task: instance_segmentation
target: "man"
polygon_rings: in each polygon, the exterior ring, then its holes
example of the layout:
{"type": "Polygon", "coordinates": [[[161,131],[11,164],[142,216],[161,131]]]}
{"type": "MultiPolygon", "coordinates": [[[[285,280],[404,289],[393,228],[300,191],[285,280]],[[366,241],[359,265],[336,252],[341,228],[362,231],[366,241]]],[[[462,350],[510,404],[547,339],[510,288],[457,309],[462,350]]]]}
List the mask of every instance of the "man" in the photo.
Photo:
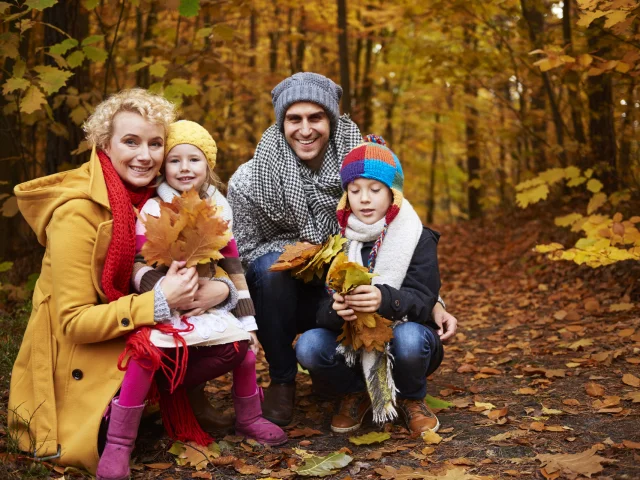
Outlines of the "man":
{"type": "MultiPolygon", "coordinates": [[[[263,416],[280,426],[288,424],[293,416],[297,362],[292,343],[296,335],[315,327],[316,315],[321,300],[327,296],[321,283],[306,284],[293,278],[289,272],[269,272],[269,268],[281,254],[285,245],[301,241],[319,244],[339,231],[335,210],[342,193],[339,171],[342,160],[351,149],[362,143],[362,137],[356,124],[346,115],[340,116],[338,108],[343,89],[325,76],[314,73],[305,72],[295,74],[279,83],[271,93],[277,122],[265,131],[252,159],[239,167],[229,182],[228,198],[234,213],[234,231],[240,254],[247,268],[247,280],[256,311],[259,338],[269,364],[271,383],[264,393],[263,416]]],[[[433,311],[434,320],[441,328],[441,339],[445,340],[455,333],[457,320],[437,304],[433,311]]]]}

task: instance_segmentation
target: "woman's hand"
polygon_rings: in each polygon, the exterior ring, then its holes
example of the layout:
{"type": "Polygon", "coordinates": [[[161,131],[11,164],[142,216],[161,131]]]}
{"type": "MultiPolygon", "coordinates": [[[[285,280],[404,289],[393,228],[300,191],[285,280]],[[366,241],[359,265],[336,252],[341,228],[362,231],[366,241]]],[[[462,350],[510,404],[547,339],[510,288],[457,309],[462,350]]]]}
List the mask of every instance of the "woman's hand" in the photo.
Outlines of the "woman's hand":
{"type": "Polygon", "coordinates": [[[439,302],[437,302],[432,311],[432,317],[439,328],[437,332],[442,342],[446,342],[454,336],[456,332],[458,322],[456,318],[445,310],[439,302]]]}
{"type": "Polygon", "coordinates": [[[257,356],[259,352],[260,348],[260,344],[258,340],[257,335],[255,331],[252,331],[248,332],[250,336],[249,345],[250,350],[257,356]]]}
{"type": "Polygon", "coordinates": [[[169,308],[174,309],[179,308],[182,303],[193,301],[194,296],[198,288],[198,276],[195,267],[183,268],[186,262],[182,261],[181,262],[173,261],[169,269],[160,286],[168,304],[169,308]]]}
{"type": "Polygon", "coordinates": [[[179,308],[184,311],[183,315],[187,317],[201,315],[209,309],[214,307],[226,300],[230,292],[229,287],[225,282],[206,279],[200,279],[198,282],[198,287],[192,300],[188,302],[180,303],[179,308]]]}
{"type": "Polygon", "coordinates": [[[360,285],[354,289],[352,293],[345,296],[346,305],[357,312],[372,313],[377,312],[381,304],[382,297],[381,292],[378,288],[372,285],[360,285]]]}
{"type": "Polygon", "coordinates": [[[341,318],[346,321],[352,321],[358,319],[353,309],[350,309],[346,304],[346,299],[341,295],[336,292],[333,296],[334,302],[332,305],[332,307],[341,318]]]}

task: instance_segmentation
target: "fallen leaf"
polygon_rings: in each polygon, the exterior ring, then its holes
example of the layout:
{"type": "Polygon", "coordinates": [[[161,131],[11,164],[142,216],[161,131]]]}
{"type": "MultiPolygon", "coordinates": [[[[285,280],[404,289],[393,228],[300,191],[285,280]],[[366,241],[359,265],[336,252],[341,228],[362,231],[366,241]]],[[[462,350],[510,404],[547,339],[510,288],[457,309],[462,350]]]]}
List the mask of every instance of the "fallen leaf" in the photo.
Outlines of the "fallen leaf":
{"type": "Polygon", "coordinates": [[[372,432],[356,437],[350,437],[348,441],[356,445],[370,445],[370,444],[383,442],[391,437],[389,433],[383,432],[372,432]]]}
{"type": "Polygon", "coordinates": [[[623,338],[632,336],[635,332],[635,329],[633,328],[628,328],[626,329],[620,330],[617,334],[618,336],[623,338]]]}
{"type": "Polygon", "coordinates": [[[516,438],[527,435],[528,432],[525,430],[513,430],[508,432],[507,432],[493,436],[488,439],[489,442],[494,443],[504,442],[505,441],[514,438],[516,438]]]}
{"type": "Polygon", "coordinates": [[[518,389],[515,393],[519,395],[533,395],[537,393],[537,390],[529,387],[525,387],[518,389]]]}
{"type": "Polygon", "coordinates": [[[624,446],[630,449],[640,449],[640,442],[635,442],[628,440],[623,440],[622,443],[624,446]]]}
{"type": "Polygon", "coordinates": [[[591,312],[595,312],[599,310],[600,309],[600,305],[599,301],[595,298],[590,298],[585,301],[585,302],[584,306],[586,311],[591,312]]]}
{"type": "Polygon", "coordinates": [[[294,429],[287,432],[289,437],[291,438],[306,437],[304,438],[310,437],[316,435],[322,435],[322,432],[318,430],[307,427],[306,427],[302,429],[294,429]]]}
{"type": "Polygon", "coordinates": [[[633,309],[635,305],[631,303],[618,303],[616,304],[611,304],[609,307],[609,311],[612,312],[627,311],[633,309]]]}
{"type": "Polygon", "coordinates": [[[197,471],[192,473],[191,478],[203,479],[208,480],[212,480],[212,474],[208,472],[202,471],[197,471]]]}
{"type": "Polygon", "coordinates": [[[433,397],[430,395],[426,395],[424,400],[428,407],[439,410],[447,409],[454,405],[453,403],[433,397]]]}
{"type": "Polygon", "coordinates": [[[560,377],[561,378],[565,377],[566,373],[567,372],[563,369],[550,369],[545,371],[545,376],[548,378],[560,377]]]}
{"type": "Polygon", "coordinates": [[[534,458],[541,462],[543,467],[547,472],[552,474],[558,472],[570,474],[580,474],[589,477],[593,474],[601,472],[604,467],[600,464],[604,461],[608,461],[607,459],[596,454],[599,449],[597,445],[590,449],[580,453],[574,454],[539,454],[534,458]]]}
{"type": "Polygon", "coordinates": [[[349,464],[352,460],[352,457],[344,453],[338,452],[334,452],[323,457],[321,456],[310,456],[305,459],[305,463],[295,471],[298,475],[309,476],[319,476],[321,477],[337,473],[338,469],[342,468],[349,464]]]}
{"type": "Polygon", "coordinates": [[[497,408],[496,406],[491,403],[481,402],[476,401],[474,404],[475,404],[475,407],[486,409],[492,409],[497,408]]]}
{"type": "Polygon", "coordinates": [[[582,404],[576,399],[566,399],[561,402],[565,405],[572,406],[578,406],[582,404]]]}
{"type": "Polygon", "coordinates": [[[441,443],[442,439],[442,437],[435,432],[431,431],[432,430],[428,430],[422,433],[422,437],[425,443],[429,445],[432,445],[441,443]]]}
{"type": "Polygon", "coordinates": [[[640,403],[640,391],[635,391],[637,392],[630,392],[622,399],[631,401],[634,403],[640,403]]]}
{"type": "Polygon", "coordinates": [[[234,469],[239,473],[243,475],[254,475],[258,474],[261,470],[258,466],[246,464],[243,459],[237,459],[233,464],[234,469]]]}
{"type": "Polygon", "coordinates": [[[640,387],[640,378],[636,377],[632,374],[624,374],[622,378],[622,382],[627,385],[635,387],[640,387]]]}
{"type": "Polygon", "coordinates": [[[568,348],[572,350],[577,351],[578,349],[592,345],[595,341],[593,339],[583,338],[571,344],[568,348]]]}
{"type": "Polygon", "coordinates": [[[592,382],[588,382],[585,386],[586,393],[590,396],[594,397],[603,396],[605,392],[604,388],[602,385],[592,382]]]}
{"type": "Polygon", "coordinates": [[[508,407],[503,407],[505,408],[490,411],[487,415],[489,419],[494,420],[498,419],[498,418],[506,416],[508,412],[508,407]]]}
{"type": "Polygon", "coordinates": [[[529,429],[532,430],[536,431],[541,432],[545,430],[545,426],[544,423],[540,422],[533,422],[529,425],[529,429]]]}
{"type": "Polygon", "coordinates": [[[629,357],[625,358],[626,363],[627,362],[634,365],[639,365],[640,363],[640,357],[629,357]]]}
{"type": "Polygon", "coordinates": [[[174,466],[173,465],[172,463],[152,463],[150,464],[144,464],[144,466],[150,469],[157,470],[165,470],[174,466]]]}

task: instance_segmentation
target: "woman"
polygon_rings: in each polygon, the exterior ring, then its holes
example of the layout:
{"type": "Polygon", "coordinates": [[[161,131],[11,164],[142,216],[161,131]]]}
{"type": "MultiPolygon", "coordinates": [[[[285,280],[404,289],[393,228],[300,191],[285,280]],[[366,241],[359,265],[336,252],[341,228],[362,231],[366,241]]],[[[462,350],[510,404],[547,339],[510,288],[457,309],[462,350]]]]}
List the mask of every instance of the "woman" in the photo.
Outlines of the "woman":
{"type": "MultiPolygon", "coordinates": [[[[77,169],[33,180],[17,186],[15,190],[21,212],[36,233],[39,242],[46,247],[41,273],[34,292],[33,309],[12,374],[9,404],[9,425],[21,448],[39,458],[55,459],[59,464],[83,467],[94,474],[99,460],[98,433],[108,412],[111,418],[105,452],[116,456],[116,463],[131,453],[143,406],[124,410],[113,400],[121,385],[124,373],[118,369],[118,358],[125,346],[126,336],[138,327],[151,326],[167,317],[171,308],[187,310],[213,307],[229,294],[229,287],[221,282],[210,282],[198,289],[198,277],[194,267],[187,269],[175,261],[158,289],[138,295],[130,294],[129,287],[135,251],[135,210],[154,194],[153,185],[163,160],[167,126],[175,120],[175,107],[163,98],[140,89],[121,91],[100,104],[84,126],[88,140],[94,146],[90,161],[77,169]],[[127,423],[125,431],[120,432],[116,447],[108,447],[114,425],[122,426],[127,423]],[[133,437],[127,433],[135,427],[133,437]]],[[[239,342],[239,348],[219,346],[216,375],[229,371],[243,360],[248,342],[239,342]]],[[[128,460],[121,472],[109,471],[102,478],[128,478],[128,460]]],[[[197,371],[190,361],[184,383],[190,370],[197,371]]]]}

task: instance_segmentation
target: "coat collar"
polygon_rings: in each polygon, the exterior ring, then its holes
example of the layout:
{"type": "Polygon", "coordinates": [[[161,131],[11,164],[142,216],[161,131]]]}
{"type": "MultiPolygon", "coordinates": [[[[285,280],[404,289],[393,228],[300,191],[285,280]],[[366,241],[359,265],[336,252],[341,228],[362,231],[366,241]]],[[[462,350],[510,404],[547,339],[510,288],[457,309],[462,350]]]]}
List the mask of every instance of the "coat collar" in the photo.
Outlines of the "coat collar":
{"type": "Polygon", "coordinates": [[[110,211],[111,207],[109,203],[106,183],[100,162],[95,145],[92,150],[89,162],[89,194],[93,200],[106,208],[110,211]]]}

